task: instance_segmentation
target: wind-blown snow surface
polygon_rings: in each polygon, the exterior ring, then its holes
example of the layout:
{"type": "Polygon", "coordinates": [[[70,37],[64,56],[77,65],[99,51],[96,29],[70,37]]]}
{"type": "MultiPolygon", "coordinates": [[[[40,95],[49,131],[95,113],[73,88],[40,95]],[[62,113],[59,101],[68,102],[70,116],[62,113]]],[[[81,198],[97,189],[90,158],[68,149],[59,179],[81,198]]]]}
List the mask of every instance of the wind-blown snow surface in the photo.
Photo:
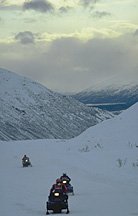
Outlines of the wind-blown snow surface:
{"type": "Polygon", "coordinates": [[[45,87],[27,78],[18,75],[14,73],[0,68],[0,140],[19,140],[32,139],[55,138],[70,138],[74,137],[78,135],[89,127],[94,125],[108,118],[114,117],[109,112],[105,112],[101,110],[93,108],[89,108],[83,104],[74,99],[70,97],[61,95],[57,93],[51,91],[45,87]]]}
{"type": "Polygon", "coordinates": [[[78,137],[68,140],[42,140],[28,141],[0,142],[0,184],[1,188],[0,197],[0,216],[34,216],[45,215],[45,203],[51,186],[55,181],[63,172],[67,172],[72,179],[72,184],[74,188],[75,195],[69,197],[70,214],[76,216],[134,216],[138,215],[138,156],[138,148],[136,147],[138,144],[138,104],[135,105],[114,118],[103,122],[87,130],[78,137]],[[27,168],[22,168],[21,163],[21,158],[25,152],[30,157],[33,167],[27,168]]]}

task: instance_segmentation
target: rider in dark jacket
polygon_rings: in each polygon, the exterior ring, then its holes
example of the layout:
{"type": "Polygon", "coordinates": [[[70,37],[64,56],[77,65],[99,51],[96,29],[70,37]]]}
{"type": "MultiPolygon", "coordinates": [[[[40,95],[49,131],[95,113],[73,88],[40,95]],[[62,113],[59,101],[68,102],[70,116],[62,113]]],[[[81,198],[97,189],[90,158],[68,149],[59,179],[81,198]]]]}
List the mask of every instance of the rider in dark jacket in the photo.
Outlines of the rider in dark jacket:
{"type": "Polygon", "coordinates": [[[24,161],[28,160],[29,162],[29,156],[28,158],[25,154],[22,159],[22,161],[24,161]]]}
{"type": "Polygon", "coordinates": [[[29,156],[28,158],[25,154],[22,159],[22,163],[23,165],[27,163],[28,163],[28,165],[32,166],[30,161],[29,156]]]}
{"type": "Polygon", "coordinates": [[[57,179],[55,184],[53,184],[50,190],[50,192],[49,199],[53,198],[53,194],[56,190],[59,191],[60,191],[60,195],[61,195],[63,199],[67,201],[68,199],[68,195],[65,193],[67,193],[67,189],[65,185],[64,185],[60,179],[57,179]]]}
{"type": "Polygon", "coordinates": [[[61,181],[66,180],[69,185],[71,180],[71,179],[66,173],[62,173],[64,174],[60,177],[61,181]]]}
{"type": "Polygon", "coordinates": [[[53,190],[57,189],[61,189],[63,192],[64,193],[68,192],[67,191],[67,190],[66,186],[62,183],[61,179],[57,179],[55,184],[53,184],[51,189],[50,190],[50,194],[53,190]]]}

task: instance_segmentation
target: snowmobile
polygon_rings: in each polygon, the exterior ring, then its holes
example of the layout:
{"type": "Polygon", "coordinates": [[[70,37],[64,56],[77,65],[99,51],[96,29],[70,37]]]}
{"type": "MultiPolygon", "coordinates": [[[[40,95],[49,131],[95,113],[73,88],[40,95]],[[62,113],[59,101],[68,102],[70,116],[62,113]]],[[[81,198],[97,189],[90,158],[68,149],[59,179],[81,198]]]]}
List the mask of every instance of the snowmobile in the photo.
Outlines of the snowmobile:
{"type": "Polygon", "coordinates": [[[22,160],[22,163],[23,167],[33,166],[32,165],[30,161],[29,158],[24,159],[26,160],[22,160]]]}
{"type": "Polygon", "coordinates": [[[68,195],[63,193],[62,190],[56,189],[55,190],[51,192],[48,198],[48,201],[46,203],[46,207],[47,209],[46,214],[49,214],[49,210],[53,211],[53,213],[60,213],[63,212],[61,211],[65,209],[67,210],[66,213],[67,214],[69,213],[68,202],[68,195]]]}
{"type": "Polygon", "coordinates": [[[66,178],[62,178],[62,183],[65,184],[65,185],[67,189],[67,194],[71,194],[74,195],[74,192],[73,187],[70,183],[66,178]]]}

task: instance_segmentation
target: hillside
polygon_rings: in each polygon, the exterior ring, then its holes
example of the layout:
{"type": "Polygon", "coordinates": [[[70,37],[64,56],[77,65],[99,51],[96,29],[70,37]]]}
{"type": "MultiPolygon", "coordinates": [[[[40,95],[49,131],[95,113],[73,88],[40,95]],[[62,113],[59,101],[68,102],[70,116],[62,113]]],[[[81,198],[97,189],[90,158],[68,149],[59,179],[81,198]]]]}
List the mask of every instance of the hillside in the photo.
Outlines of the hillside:
{"type": "Polygon", "coordinates": [[[98,124],[88,129],[77,137],[69,140],[56,140],[52,139],[40,140],[0,142],[0,164],[1,176],[0,181],[1,187],[0,200],[1,206],[0,211],[0,215],[7,216],[11,215],[12,216],[18,215],[23,216],[46,215],[45,203],[48,197],[50,188],[57,178],[65,171],[70,176],[72,180],[71,182],[74,188],[75,196],[69,196],[69,202],[70,214],[76,216],[92,216],[90,215],[99,216],[129,216],[138,215],[138,208],[137,204],[138,196],[138,183],[137,179],[138,165],[138,148],[136,147],[138,144],[138,135],[137,131],[138,125],[138,104],[135,105],[123,112],[118,116],[98,124]],[[21,163],[21,158],[25,153],[30,157],[33,167],[26,168],[22,168],[21,163]]]}
{"type": "Polygon", "coordinates": [[[3,69],[0,69],[0,99],[1,103],[0,110],[0,140],[20,140],[31,139],[54,138],[71,138],[78,135],[83,131],[89,127],[98,123],[101,121],[111,117],[112,115],[107,112],[104,112],[98,109],[90,108],[79,102],[70,97],[61,95],[57,93],[53,92],[40,84],[21,76],[3,69]]]}
{"type": "Polygon", "coordinates": [[[107,86],[103,88],[90,88],[83,91],[72,96],[76,99],[85,104],[89,104],[89,105],[94,107],[98,107],[105,110],[112,111],[118,111],[123,110],[128,108],[137,102],[138,102],[138,85],[134,84],[130,84],[132,85],[126,85],[113,87],[111,86],[107,86]]]}

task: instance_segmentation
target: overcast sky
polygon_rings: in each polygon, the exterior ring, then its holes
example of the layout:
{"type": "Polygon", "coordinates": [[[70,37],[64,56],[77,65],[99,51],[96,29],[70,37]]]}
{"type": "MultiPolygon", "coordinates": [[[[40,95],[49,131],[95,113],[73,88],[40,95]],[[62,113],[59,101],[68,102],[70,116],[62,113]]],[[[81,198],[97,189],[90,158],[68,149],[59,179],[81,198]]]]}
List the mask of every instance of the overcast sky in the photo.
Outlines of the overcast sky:
{"type": "Polygon", "coordinates": [[[119,84],[138,83],[138,0],[47,0],[0,0],[0,67],[4,68],[31,78],[43,84],[50,89],[62,92],[76,92],[90,87],[98,85],[102,86],[107,84],[114,85],[119,84]]]}

